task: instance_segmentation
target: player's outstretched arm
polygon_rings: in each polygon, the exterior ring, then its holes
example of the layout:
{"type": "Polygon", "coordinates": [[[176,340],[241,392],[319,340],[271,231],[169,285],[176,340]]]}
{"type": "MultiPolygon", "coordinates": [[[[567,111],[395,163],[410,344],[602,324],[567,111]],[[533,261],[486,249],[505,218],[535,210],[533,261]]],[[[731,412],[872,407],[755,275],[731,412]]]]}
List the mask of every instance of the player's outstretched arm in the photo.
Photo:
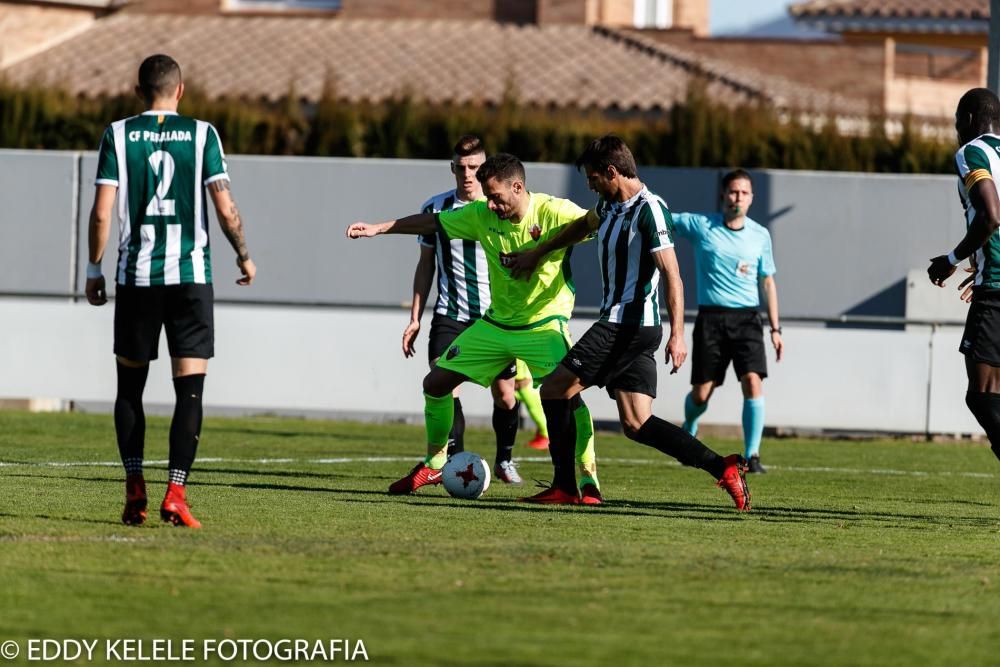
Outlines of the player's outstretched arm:
{"type": "Polygon", "coordinates": [[[221,228],[237,255],[236,263],[242,274],[242,278],[235,280],[238,285],[247,286],[251,284],[255,278],[256,272],[255,264],[250,257],[246,242],[242,219],[230,191],[230,182],[224,178],[209,183],[208,189],[214,205],[221,228]]]}
{"type": "Polygon", "coordinates": [[[1000,227],[1000,198],[998,198],[995,182],[989,177],[976,182],[969,192],[971,202],[977,213],[969,225],[965,236],[949,255],[942,255],[931,259],[931,264],[927,271],[929,278],[933,284],[943,287],[945,282],[955,270],[955,266],[987,243],[990,238],[1000,227]]]}
{"type": "Polygon", "coordinates": [[[594,210],[589,210],[586,214],[563,228],[558,234],[547,240],[540,243],[532,250],[506,255],[502,257],[503,264],[511,270],[512,278],[529,278],[541,260],[548,254],[555,251],[584,241],[600,224],[600,220],[594,210]]]}
{"type": "Polygon", "coordinates": [[[96,306],[104,305],[107,301],[105,280],[101,270],[101,263],[110,232],[112,213],[117,191],[117,185],[100,184],[96,186],[95,197],[89,219],[88,242],[89,263],[87,269],[85,292],[88,302],[96,306]]]}
{"type": "Polygon", "coordinates": [[[670,318],[670,332],[665,350],[666,362],[672,364],[671,374],[676,373],[687,358],[687,350],[683,335],[684,319],[684,303],[683,284],[675,252],[671,246],[652,253],[654,261],[661,274],[665,289],[664,294],[670,318]]]}
{"type": "Polygon", "coordinates": [[[346,232],[347,238],[352,239],[372,237],[383,234],[432,234],[436,229],[437,214],[421,213],[390,221],[379,223],[356,222],[348,226],[346,232]]]}

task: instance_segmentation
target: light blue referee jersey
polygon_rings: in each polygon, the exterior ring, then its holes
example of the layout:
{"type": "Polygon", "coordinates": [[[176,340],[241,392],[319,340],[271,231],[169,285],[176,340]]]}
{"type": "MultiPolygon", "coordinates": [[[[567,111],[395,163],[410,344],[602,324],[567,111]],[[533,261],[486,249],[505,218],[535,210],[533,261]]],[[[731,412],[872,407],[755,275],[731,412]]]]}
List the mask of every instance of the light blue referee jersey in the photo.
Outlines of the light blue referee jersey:
{"type": "Polygon", "coordinates": [[[776,274],[772,251],[771,239],[768,230],[748,217],[742,229],[732,230],[726,227],[722,213],[702,214],[673,212],[672,217],[677,236],[689,238],[693,242],[697,276],[697,305],[733,308],[755,308],[760,306],[758,279],[776,274]]]}

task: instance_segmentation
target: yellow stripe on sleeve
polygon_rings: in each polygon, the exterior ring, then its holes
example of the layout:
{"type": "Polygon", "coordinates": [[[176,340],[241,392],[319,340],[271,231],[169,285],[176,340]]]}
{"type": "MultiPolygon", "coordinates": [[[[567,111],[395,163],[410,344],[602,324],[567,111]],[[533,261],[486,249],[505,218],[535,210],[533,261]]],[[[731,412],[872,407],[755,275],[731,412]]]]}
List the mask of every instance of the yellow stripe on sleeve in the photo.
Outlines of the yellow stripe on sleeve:
{"type": "Polygon", "coordinates": [[[964,179],[965,188],[967,192],[970,191],[974,184],[982,180],[987,179],[992,180],[992,176],[988,170],[980,168],[972,171],[967,174],[964,179]]]}

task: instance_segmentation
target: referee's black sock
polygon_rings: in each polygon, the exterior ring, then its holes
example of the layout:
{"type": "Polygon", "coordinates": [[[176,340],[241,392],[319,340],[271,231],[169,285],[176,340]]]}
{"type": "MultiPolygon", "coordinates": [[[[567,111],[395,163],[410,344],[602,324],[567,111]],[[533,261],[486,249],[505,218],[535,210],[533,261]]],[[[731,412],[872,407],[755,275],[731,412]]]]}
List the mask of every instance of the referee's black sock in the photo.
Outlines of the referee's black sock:
{"type": "Polygon", "coordinates": [[[455,454],[464,451],[464,439],[465,421],[460,398],[456,396],[453,398],[454,412],[452,428],[449,434],[447,453],[449,458],[455,454]]]}
{"type": "Polygon", "coordinates": [[[169,469],[170,481],[175,484],[185,485],[188,474],[194,462],[199,441],[202,422],[202,397],[205,374],[194,374],[173,378],[176,400],[169,436],[169,469]]]}
{"type": "Polygon", "coordinates": [[[492,425],[496,435],[496,464],[511,460],[519,423],[519,403],[515,401],[514,408],[506,409],[494,404],[492,416],[492,425]]]}
{"type": "Polygon", "coordinates": [[[967,392],[966,401],[968,407],[984,430],[990,442],[993,453],[1000,459],[1000,394],[993,393],[967,392]]]}
{"type": "Polygon", "coordinates": [[[119,452],[127,475],[141,475],[143,471],[145,420],[142,397],[149,369],[148,364],[137,369],[117,363],[117,391],[114,409],[114,420],[119,452]]]}
{"type": "Polygon", "coordinates": [[[651,416],[638,431],[632,434],[626,433],[631,439],[651,447],[675,458],[685,465],[701,468],[718,480],[722,477],[725,467],[723,458],[681,428],[655,416],[651,416]]]}
{"type": "Polygon", "coordinates": [[[577,495],[577,488],[574,461],[576,434],[576,426],[571,407],[571,400],[563,399],[542,399],[541,403],[545,414],[549,433],[549,451],[554,471],[553,486],[573,495],[577,495]]]}

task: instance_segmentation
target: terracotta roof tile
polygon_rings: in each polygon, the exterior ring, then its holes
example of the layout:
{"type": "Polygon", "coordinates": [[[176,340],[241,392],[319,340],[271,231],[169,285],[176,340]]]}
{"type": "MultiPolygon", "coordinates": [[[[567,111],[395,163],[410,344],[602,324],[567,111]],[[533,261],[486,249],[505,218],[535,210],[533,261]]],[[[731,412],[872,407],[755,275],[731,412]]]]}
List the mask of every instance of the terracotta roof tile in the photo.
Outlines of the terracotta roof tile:
{"type": "Polygon", "coordinates": [[[990,0],[813,0],[790,6],[789,12],[797,18],[812,19],[843,17],[864,18],[912,18],[946,20],[984,20],[990,17],[990,0]]]}
{"type": "Polygon", "coordinates": [[[500,103],[508,84],[513,84],[522,102],[546,108],[569,107],[642,111],[670,108],[684,97],[692,80],[705,81],[709,93],[728,105],[760,99],[782,107],[863,116],[869,110],[855,101],[703,56],[635,34],[575,25],[541,26],[435,20],[391,20],[296,17],[192,16],[125,12],[97,21],[92,28],[46,51],[2,70],[8,81],[17,84],[36,82],[56,84],[77,95],[128,94],[133,88],[136,68],[146,54],[168,52],[180,61],[187,81],[194,82],[210,95],[278,100],[293,90],[306,101],[318,101],[328,80],[339,98],[351,101],[379,101],[408,92],[419,99],[437,103],[460,102],[500,103]]]}

